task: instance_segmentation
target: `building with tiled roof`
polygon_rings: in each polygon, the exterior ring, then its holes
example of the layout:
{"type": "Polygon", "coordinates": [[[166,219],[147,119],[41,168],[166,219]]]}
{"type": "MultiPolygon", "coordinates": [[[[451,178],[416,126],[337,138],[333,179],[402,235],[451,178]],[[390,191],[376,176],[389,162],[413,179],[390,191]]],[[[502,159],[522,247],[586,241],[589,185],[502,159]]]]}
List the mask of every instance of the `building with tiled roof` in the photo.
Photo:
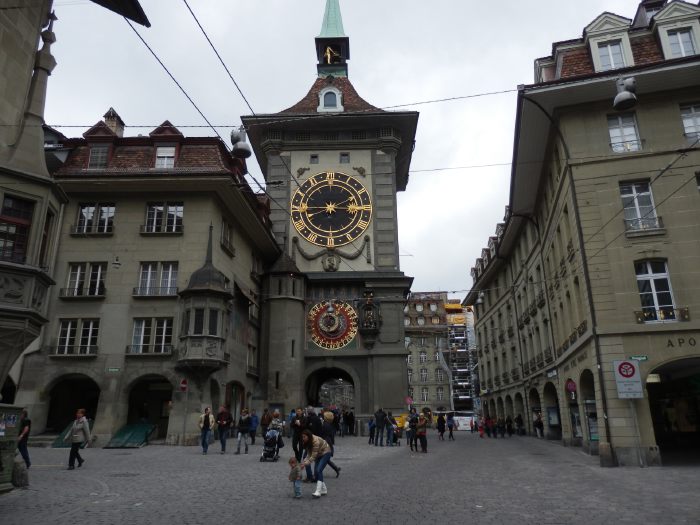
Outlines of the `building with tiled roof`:
{"type": "Polygon", "coordinates": [[[503,220],[472,268],[473,287],[464,303],[475,308],[481,398],[484,413],[494,417],[521,417],[529,432],[598,455],[602,466],[624,465],[641,466],[691,461],[699,454],[698,391],[700,376],[699,330],[700,288],[697,271],[700,260],[700,174],[700,5],[691,2],[642,0],[633,18],[605,11],[586,26],[580,38],[554,43],[551,56],[535,60],[535,84],[519,87],[512,166],[510,199],[503,220]],[[541,430],[533,424],[541,417],[541,430]]]}
{"type": "Polygon", "coordinates": [[[152,430],[151,438],[174,444],[195,442],[198,429],[191,425],[183,427],[183,419],[195,421],[201,404],[185,402],[188,395],[214,406],[229,405],[234,415],[247,406],[260,378],[261,277],[264,266],[276,261],[280,252],[270,230],[267,199],[255,195],[244,179],[245,161],[234,157],[219,137],[186,137],[167,120],[144,136],[124,136],[125,124],[113,108],[79,138],[60,137],[60,143],[47,144],[47,155],[55,156],[53,177],[67,197],[55,264],[57,285],[49,295],[49,320],[39,349],[25,354],[17,400],[30,409],[35,433],[60,431],[71,421],[76,405],[84,406],[95,423],[94,431],[103,446],[123,425],[142,423],[152,430]],[[188,392],[175,389],[185,381],[188,392]]]}

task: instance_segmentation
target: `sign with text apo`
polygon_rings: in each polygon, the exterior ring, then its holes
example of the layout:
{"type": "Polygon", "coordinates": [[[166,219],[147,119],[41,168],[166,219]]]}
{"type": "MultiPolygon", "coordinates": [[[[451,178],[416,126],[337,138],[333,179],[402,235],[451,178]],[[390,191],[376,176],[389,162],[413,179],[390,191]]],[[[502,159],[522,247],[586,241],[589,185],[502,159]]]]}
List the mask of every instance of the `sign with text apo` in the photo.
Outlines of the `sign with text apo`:
{"type": "Polygon", "coordinates": [[[643,387],[639,367],[639,363],[635,360],[620,360],[618,361],[613,361],[613,366],[618,394],[618,399],[635,399],[644,397],[643,387]]]}

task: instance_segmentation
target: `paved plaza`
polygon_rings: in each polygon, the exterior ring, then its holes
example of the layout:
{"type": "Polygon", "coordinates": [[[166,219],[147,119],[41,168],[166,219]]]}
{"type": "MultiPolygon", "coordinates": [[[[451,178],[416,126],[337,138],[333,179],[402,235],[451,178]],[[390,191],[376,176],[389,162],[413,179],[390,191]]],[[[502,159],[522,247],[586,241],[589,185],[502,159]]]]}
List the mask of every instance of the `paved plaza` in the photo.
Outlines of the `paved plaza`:
{"type": "Polygon", "coordinates": [[[248,455],[220,454],[216,443],[205,457],[196,447],[149,446],[141,449],[121,450],[88,449],[84,452],[85,466],[73,471],[66,471],[68,449],[30,449],[33,463],[30,473],[31,487],[0,496],[0,521],[3,525],[57,523],[85,524],[260,523],[453,523],[514,524],[623,523],[696,524],[700,522],[700,467],[630,468],[601,469],[596,460],[575,449],[532,438],[486,439],[458,432],[456,442],[439,442],[433,434],[429,436],[429,454],[412,453],[405,445],[393,448],[368,446],[365,438],[338,438],[335,461],[343,468],[339,479],[329,467],[325,470],[329,494],[317,501],[311,497],[312,484],[304,484],[304,499],[294,501],[286,460],[292,453],[289,439],[279,463],[259,463],[260,444],[256,444],[248,455]]]}

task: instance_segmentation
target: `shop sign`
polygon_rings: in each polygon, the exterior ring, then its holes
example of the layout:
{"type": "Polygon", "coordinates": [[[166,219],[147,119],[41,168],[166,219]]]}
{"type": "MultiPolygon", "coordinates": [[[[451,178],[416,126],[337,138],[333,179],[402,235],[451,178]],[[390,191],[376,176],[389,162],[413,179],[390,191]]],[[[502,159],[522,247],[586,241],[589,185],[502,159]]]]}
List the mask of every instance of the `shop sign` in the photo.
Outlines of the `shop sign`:
{"type": "Polygon", "coordinates": [[[613,362],[614,372],[619,399],[630,399],[643,398],[643,389],[638,362],[634,360],[617,360],[613,362]]]}
{"type": "Polygon", "coordinates": [[[648,356],[646,355],[634,355],[629,357],[629,359],[642,362],[642,361],[646,361],[648,360],[648,356]]]}
{"type": "Polygon", "coordinates": [[[557,376],[557,370],[555,369],[551,369],[546,372],[546,377],[549,378],[553,378],[557,376]]]}
{"type": "Polygon", "coordinates": [[[667,341],[667,348],[682,348],[686,346],[695,347],[697,346],[697,339],[694,337],[683,338],[682,336],[677,338],[669,338],[667,341]]]}

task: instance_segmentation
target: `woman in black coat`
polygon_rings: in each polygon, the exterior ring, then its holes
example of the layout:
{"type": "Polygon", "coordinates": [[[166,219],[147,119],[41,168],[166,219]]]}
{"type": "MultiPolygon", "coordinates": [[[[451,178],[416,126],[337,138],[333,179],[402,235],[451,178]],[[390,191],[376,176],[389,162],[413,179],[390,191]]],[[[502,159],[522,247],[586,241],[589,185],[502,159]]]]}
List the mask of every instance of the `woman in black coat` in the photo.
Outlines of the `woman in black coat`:
{"type": "Polygon", "coordinates": [[[444,440],[444,435],[446,427],[446,422],[445,418],[443,414],[438,415],[437,424],[437,428],[440,440],[444,440]]]}

